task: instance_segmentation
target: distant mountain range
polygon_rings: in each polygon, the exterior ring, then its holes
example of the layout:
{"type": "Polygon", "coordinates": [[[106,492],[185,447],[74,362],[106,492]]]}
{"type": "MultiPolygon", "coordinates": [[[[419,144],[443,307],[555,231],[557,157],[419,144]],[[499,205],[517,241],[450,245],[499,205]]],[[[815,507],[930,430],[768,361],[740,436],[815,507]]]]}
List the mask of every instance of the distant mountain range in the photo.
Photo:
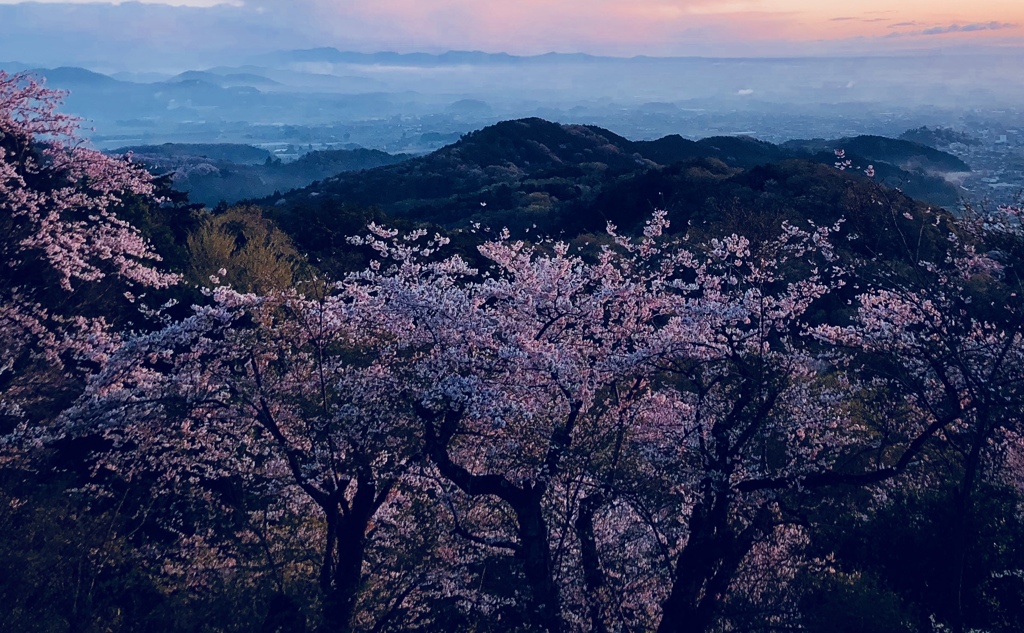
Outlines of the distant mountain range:
{"type": "MultiPolygon", "coordinates": [[[[908,98],[883,116],[863,105],[894,96],[896,75],[876,69],[865,78],[865,66],[856,60],[793,59],[607,58],[576,54],[554,54],[526,57],[478,52],[418,53],[354,53],[322,48],[269,54],[245,63],[188,70],[177,74],[117,73],[113,76],[75,67],[34,68],[54,88],[69,90],[65,110],[82,117],[96,130],[92,139],[102,147],[169,142],[299,143],[324,148],[350,142],[391,152],[424,152],[439,148],[440,144],[417,144],[408,139],[459,134],[503,120],[531,117],[594,124],[640,139],[680,132],[689,138],[746,131],[777,142],[801,135],[827,137],[879,132],[890,134],[926,123],[935,125],[943,101],[966,107],[965,87],[930,84],[928,88],[900,84],[898,91],[908,98]]],[[[938,70],[925,68],[898,74],[932,82],[938,70]]],[[[2,68],[25,71],[25,64],[0,64],[2,68]]]]}
{"type": "MultiPolygon", "coordinates": [[[[22,64],[0,62],[0,69],[10,72],[29,72],[44,79],[48,87],[68,91],[63,110],[81,117],[96,130],[100,146],[124,145],[124,139],[138,139],[144,142],[193,139],[200,140],[242,140],[244,132],[225,139],[220,131],[251,126],[273,126],[283,130],[285,125],[323,128],[338,124],[395,115],[427,112],[405,93],[385,93],[379,80],[363,77],[326,75],[251,67],[221,67],[200,71],[187,71],[173,76],[125,75],[119,78],[77,67],[29,68],[22,64]]],[[[430,109],[437,111],[459,99],[453,96],[430,109]]],[[[259,140],[273,141],[274,129],[259,140]]]]}
{"type": "Polygon", "coordinates": [[[206,71],[185,71],[166,80],[168,82],[178,82],[195,81],[204,82],[226,88],[231,87],[245,86],[263,88],[273,88],[282,86],[283,84],[260,74],[252,73],[231,72],[224,74],[206,71]]]}
{"type": "MultiPolygon", "coordinates": [[[[342,64],[400,66],[424,66],[512,64],[526,63],[624,61],[628,59],[653,59],[644,57],[625,58],[589,55],[581,53],[549,53],[538,55],[522,56],[505,53],[490,53],[479,51],[450,51],[438,54],[422,53],[400,53],[387,51],[371,53],[344,51],[331,47],[279,51],[250,58],[251,63],[261,65],[273,65],[318,62],[342,64]]],[[[668,60],[681,58],[661,58],[668,60]]]]}

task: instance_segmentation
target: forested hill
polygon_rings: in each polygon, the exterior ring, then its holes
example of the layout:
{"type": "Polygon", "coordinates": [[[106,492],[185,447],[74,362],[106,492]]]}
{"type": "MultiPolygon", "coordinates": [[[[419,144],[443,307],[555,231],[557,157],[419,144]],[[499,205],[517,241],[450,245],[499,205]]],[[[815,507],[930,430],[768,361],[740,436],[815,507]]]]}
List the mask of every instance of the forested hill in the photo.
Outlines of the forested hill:
{"type": "Polygon", "coordinates": [[[964,161],[948,153],[921,143],[905,139],[894,139],[872,135],[863,135],[855,137],[828,141],[822,139],[806,140],[795,140],[782,144],[785,149],[815,153],[826,152],[830,153],[837,149],[844,149],[847,154],[853,154],[867,159],[889,163],[908,170],[922,169],[926,172],[968,172],[971,168],[964,161]]]}
{"type": "Polygon", "coordinates": [[[955,157],[915,143],[886,139],[884,144],[865,137],[846,139],[851,147],[864,148],[869,159],[847,150],[851,168],[844,173],[835,168],[836,155],[826,142],[813,141],[781,147],[747,137],[715,137],[694,141],[671,135],[654,141],[631,141],[599,127],[557,124],[535,118],[500,123],[464,136],[460,141],[427,155],[357,173],[342,173],[301,189],[256,201],[305,249],[316,256],[332,257],[347,235],[361,231],[367,220],[423,222],[451,229],[480,225],[497,229],[507,227],[516,235],[540,234],[573,236],[589,232],[602,232],[609,220],[626,231],[638,226],[656,209],[665,209],[674,227],[683,230],[692,221],[716,223],[735,220],[739,208],[776,218],[819,218],[824,221],[840,208],[850,215],[860,199],[867,199],[879,185],[897,186],[909,196],[936,206],[955,207],[959,201],[956,189],[935,172],[925,172],[923,166],[945,165],[960,172],[964,167],[955,157]],[[923,157],[912,172],[906,162],[915,152],[923,157]],[[876,175],[871,180],[862,171],[872,164],[876,175]]]}
{"type": "MultiPolygon", "coordinates": [[[[872,164],[877,182],[898,187],[906,194],[937,206],[954,207],[960,202],[956,188],[942,177],[942,173],[969,170],[968,166],[952,155],[913,142],[875,137],[859,137],[837,141],[796,141],[780,146],[747,137],[713,137],[695,141],[672,135],[653,141],[631,141],[599,127],[559,124],[535,118],[501,122],[467,135],[455,143],[422,157],[358,173],[340,174],[295,191],[260,200],[263,205],[277,207],[278,214],[291,215],[311,206],[344,204],[365,207],[378,207],[386,213],[453,227],[476,221],[497,225],[558,225],[567,210],[589,205],[626,179],[659,178],[655,174],[690,173],[682,164],[720,176],[731,177],[758,165],[777,164],[794,159],[832,166],[836,162],[835,149],[844,149],[853,169],[862,170],[872,164]]],[[[650,197],[635,200],[642,214],[675,202],[652,190],[650,197]]]]}

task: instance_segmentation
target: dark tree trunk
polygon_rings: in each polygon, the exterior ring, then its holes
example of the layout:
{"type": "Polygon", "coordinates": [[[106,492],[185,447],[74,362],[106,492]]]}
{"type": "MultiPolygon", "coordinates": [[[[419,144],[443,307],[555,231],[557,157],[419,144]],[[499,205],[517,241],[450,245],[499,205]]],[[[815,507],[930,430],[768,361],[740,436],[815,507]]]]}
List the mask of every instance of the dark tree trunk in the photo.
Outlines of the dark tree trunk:
{"type": "Polygon", "coordinates": [[[705,501],[697,504],[689,522],[689,538],[677,561],[670,595],[663,605],[662,620],[658,629],[658,633],[705,633],[710,630],[718,615],[721,602],[733,581],[745,556],[749,552],[757,537],[765,531],[770,522],[770,514],[765,506],[758,511],[752,523],[739,532],[730,523],[731,495],[727,490],[705,496],[705,501]]]}
{"type": "MultiPolygon", "coordinates": [[[[363,534],[357,533],[355,525],[339,525],[337,533],[335,560],[330,563],[333,568],[330,574],[330,583],[322,588],[324,593],[323,614],[323,623],[321,629],[324,633],[348,632],[354,611],[356,598],[362,582],[362,561],[365,549],[365,539],[363,534]]],[[[350,520],[343,523],[352,523],[350,520]]]]}
{"type": "Polygon", "coordinates": [[[715,602],[712,598],[710,583],[715,576],[716,568],[723,555],[720,530],[727,526],[714,524],[709,511],[699,504],[690,518],[688,540],[677,561],[671,592],[663,607],[662,620],[658,629],[658,633],[705,633],[713,623],[715,602]]]}
{"type": "Polygon", "coordinates": [[[950,555],[948,592],[950,609],[950,625],[953,633],[963,633],[967,630],[964,612],[964,578],[966,571],[969,549],[974,539],[973,502],[973,493],[981,460],[981,453],[987,434],[980,430],[980,422],[979,429],[964,464],[964,473],[960,488],[955,493],[954,509],[955,515],[955,523],[951,534],[952,540],[950,555]]]}
{"type": "Polygon", "coordinates": [[[563,629],[559,591],[554,579],[554,569],[542,503],[547,487],[547,481],[557,473],[561,455],[567,447],[579,409],[575,407],[563,428],[553,434],[552,444],[545,461],[546,476],[540,477],[532,484],[516,484],[500,474],[473,474],[463,466],[453,461],[448,452],[448,444],[454,436],[463,412],[449,409],[440,415],[420,408],[418,413],[425,424],[425,443],[428,453],[440,472],[466,494],[472,496],[492,496],[508,504],[516,518],[518,543],[511,545],[522,562],[524,575],[530,590],[530,604],[525,605],[528,620],[535,630],[551,633],[561,633],[563,629]]]}
{"type": "Polygon", "coordinates": [[[327,527],[327,543],[320,582],[323,595],[322,623],[320,629],[324,633],[347,633],[350,629],[358,594],[362,586],[362,565],[365,553],[367,533],[371,519],[379,504],[375,485],[368,481],[359,481],[357,492],[349,507],[342,497],[343,490],[332,496],[334,507],[328,516],[327,527]]]}
{"type": "Polygon", "coordinates": [[[560,633],[562,628],[559,591],[555,583],[546,524],[543,515],[540,495],[531,495],[525,503],[514,508],[518,524],[518,534],[520,542],[520,554],[524,567],[524,574],[531,590],[532,604],[529,608],[529,615],[534,625],[540,630],[550,633],[560,633]]]}
{"type": "Polygon", "coordinates": [[[594,516],[604,502],[604,496],[596,492],[581,499],[579,513],[575,522],[576,533],[580,541],[581,553],[581,565],[583,570],[585,591],[587,598],[591,633],[607,633],[603,611],[605,596],[605,580],[601,569],[594,531],[594,516]]]}

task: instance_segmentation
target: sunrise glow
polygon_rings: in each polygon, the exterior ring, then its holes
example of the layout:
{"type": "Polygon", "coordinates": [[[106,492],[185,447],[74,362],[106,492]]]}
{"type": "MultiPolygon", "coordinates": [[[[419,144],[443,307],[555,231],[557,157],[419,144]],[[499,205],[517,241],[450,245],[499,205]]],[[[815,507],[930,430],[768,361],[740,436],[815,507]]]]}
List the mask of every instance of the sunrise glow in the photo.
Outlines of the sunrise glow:
{"type": "MultiPolygon", "coordinates": [[[[334,46],[356,50],[429,50],[474,49],[529,54],[555,51],[621,55],[763,55],[867,53],[940,48],[946,46],[1006,45],[1018,43],[1024,34],[1024,4],[1016,0],[994,0],[967,4],[954,0],[912,0],[896,3],[885,0],[866,0],[854,4],[832,0],[524,0],[520,2],[465,0],[379,0],[375,2],[319,0],[178,0],[127,2],[49,1],[54,15],[108,7],[108,14],[139,14],[139,5],[172,5],[183,11],[217,14],[219,21],[236,21],[240,32],[293,38],[310,46],[334,46]]],[[[0,0],[0,5],[23,4],[16,0],[0,0]]],[[[192,15],[190,22],[206,19],[192,15]]]]}

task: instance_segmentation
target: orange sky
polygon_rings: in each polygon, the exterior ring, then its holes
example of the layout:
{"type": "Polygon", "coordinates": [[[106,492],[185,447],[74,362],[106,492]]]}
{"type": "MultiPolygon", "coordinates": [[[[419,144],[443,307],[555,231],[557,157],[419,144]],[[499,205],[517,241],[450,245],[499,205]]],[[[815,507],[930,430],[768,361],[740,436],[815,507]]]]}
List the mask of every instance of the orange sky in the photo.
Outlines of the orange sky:
{"type": "MultiPolygon", "coordinates": [[[[527,54],[555,51],[621,55],[761,55],[869,53],[971,46],[986,44],[1024,46],[1024,0],[746,0],[227,0],[216,10],[237,12],[238,21],[224,13],[223,28],[238,30],[234,35],[244,38],[247,32],[260,32],[259,37],[290,32],[308,46],[332,46],[353,50],[426,50],[472,49],[527,54]]],[[[53,16],[69,11],[68,5],[98,4],[91,0],[49,0],[41,0],[53,16]]],[[[208,7],[219,0],[142,0],[147,3],[208,7]]],[[[0,0],[0,4],[18,4],[23,0],[0,0]]],[[[122,9],[110,7],[114,15],[122,9]]]]}
{"type": "Polygon", "coordinates": [[[1000,24],[1005,28],[1013,28],[1007,25],[1024,24],[1024,0],[979,0],[973,3],[960,0],[860,0],[854,2],[837,2],[818,0],[767,0],[759,2],[737,2],[733,7],[741,12],[768,9],[777,14],[790,14],[793,26],[807,26],[807,36],[831,38],[862,36],[883,36],[893,32],[909,33],[954,25],[964,26],[1000,24]]]}
{"type": "Polygon", "coordinates": [[[401,40],[430,42],[441,48],[475,48],[526,53],[550,50],[600,52],[618,54],[692,54],[709,45],[713,54],[745,53],[798,51],[827,52],[835,45],[866,51],[929,48],[968,42],[1001,42],[1024,36],[1024,0],[978,0],[972,3],[956,0],[375,0],[358,4],[326,0],[314,0],[324,25],[337,18],[335,30],[340,37],[346,33],[345,21],[353,17],[374,24],[388,25],[401,40]]]}

